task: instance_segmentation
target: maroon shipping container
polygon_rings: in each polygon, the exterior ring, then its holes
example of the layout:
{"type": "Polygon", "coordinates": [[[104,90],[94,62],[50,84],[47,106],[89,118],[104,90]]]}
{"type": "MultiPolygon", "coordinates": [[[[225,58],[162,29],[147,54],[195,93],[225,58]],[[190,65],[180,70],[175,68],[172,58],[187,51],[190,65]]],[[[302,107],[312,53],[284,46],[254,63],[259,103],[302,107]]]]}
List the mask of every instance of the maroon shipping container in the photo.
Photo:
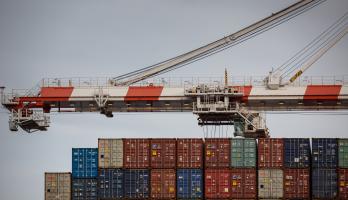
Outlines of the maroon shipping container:
{"type": "Polygon", "coordinates": [[[231,198],[234,199],[252,199],[257,198],[257,176],[256,169],[243,169],[239,168],[241,169],[231,169],[230,175],[231,177],[231,198]]]}
{"type": "Polygon", "coordinates": [[[230,141],[229,139],[217,138],[213,138],[209,139],[206,139],[205,144],[205,167],[208,168],[228,168],[230,164],[230,141]]]}
{"type": "Polygon", "coordinates": [[[230,186],[230,170],[228,169],[206,169],[205,172],[205,198],[208,199],[226,199],[230,198],[231,194],[230,186]]]}
{"type": "Polygon", "coordinates": [[[310,199],[310,173],[309,169],[284,169],[284,197],[287,199],[310,199]]]}
{"type": "Polygon", "coordinates": [[[156,199],[175,199],[176,195],[176,188],[175,190],[176,184],[176,173],[174,169],[152,169],[151,172],[151,198],[156,199]]]}
{"type": "Polygon", "coordinates": [[[338,179],[339,195],[339,199],[348,199],[348,169],[344,169],[342,168],[338,170],[338,179]]]}
{"type": "Polygon", "coordinates": [[[176,139],[151,139],[151,167],[154,168],[175,168],[176,166],[176,139]]]}
{"type": "Polygon", "coordinates": [[[191,168],[202,168],[203,166],[203,140],[201,139],[178,139],[177,142],[177,167],[180,168],[186,168],[184,169],[191,168]]]}
{"type": "Polygon", "coordinates": [[[283,167],[283,146],[284,144],[283,139],[277,138],[263,138],[258,140],[258,167],[261,168],[279,168],[283,167]]]}
{"type": "Polygon", "coordinates": [[[130,168],[134,169],[145,168],[149,168],[150,164],[149,158],[150,146],[150,140],[148,139],[124,139],[124,144],[123,142],[124,148],[124,167],[130,169],[130,168]]]}

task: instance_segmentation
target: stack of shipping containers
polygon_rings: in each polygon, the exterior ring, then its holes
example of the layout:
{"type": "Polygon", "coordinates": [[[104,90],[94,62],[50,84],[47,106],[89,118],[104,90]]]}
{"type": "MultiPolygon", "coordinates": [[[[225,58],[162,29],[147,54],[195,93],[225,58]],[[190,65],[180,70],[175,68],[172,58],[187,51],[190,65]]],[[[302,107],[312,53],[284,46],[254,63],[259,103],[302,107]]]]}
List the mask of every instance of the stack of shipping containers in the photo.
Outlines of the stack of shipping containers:
{"type": "Polygon", "coordinates": [[[124,197],[123,178],[123,143],[122,139],[98,139],[98,166],[99,170],[98,179],[98,195],[99,199],[111,199],[122,198],[124,197]]]}
{"type": "Polygon", "coordinates": [[[283,158],[284,143],[283,139],[277,138],[268,138],[264,139],[259,139],[258,144],[258,195],[259,199],[281,199],[284,197],[283,192],[283,158]]]}
{"type": "Polygon", "coordinates": [[[45,200],[71,200],[71,173],[67,172],[68,173],[63,172],[61,173],[45,173],[45,200]]]}
{"type": "Polygon", "coordinates": [[[230,194],[231,199],[257,199],[257,174],[256,163],[257,153],[256,149],[257,147],[255,139],[248,139],[234,138],[230,140],[231,157],[230,162],[231,171],[230,169],[231,187],[231,196],[230,194]]]}
{"type": "Polygon", "coordinates": [[[284,138],[284,199],[310,199],[311,196],[310,191],[310,154],[311,156],[310,140],[303,138],[284,138]]]}
{"type": "Polygon", "coordinates": [[[348,199],[348,139],[338,139],[338,164],[339,167],[338,172],[338,180],[339,194],[339,198],[342,199],[348,199]]]}
{"type": "Polygon", "coordinates": [[[124,169],[124,197],[127,199],[145,199],[150,198],[150,139],[123,139],[124,151],[124,163],[123,161],[124,169]]]}
{"type": "Polygon", "coordinates": [[[150,158],[151,156],[150,165],[151,169],[150,176],[150,186],[151,190],[150,195],[152,199],[176,199],[176,139],[151,139],[150,144],[150,158]]]}
{"type": "Polygon", "coordinates": [[[205,199],[229,199],[231,196],[231,186],[230,171],[229,166],[230,168],[230,139],[226,138],[210,138],[205,140],[205,195],[205,199]]]}
{"type": "Polygon", "coordinates": [[[337,180],[338,174],[337,175],[338,152],[338,146],[337,139],[329,138],[313,138],[312,141],[312,199],[334,199],[338,196],[337,184],[337,180]]]}
{"type": "Polygon", "coordinates": [[[97,200],[98,196],[97,189],[98,165],[98,148],[73,148],[72,151],[72,200],[97,200]]]}
{"type": "Polygon", "coordinates": [[[189,199],[194,200],[203,199],[203,139],[178,139],[177,142],[177,199],[189,199]]]}

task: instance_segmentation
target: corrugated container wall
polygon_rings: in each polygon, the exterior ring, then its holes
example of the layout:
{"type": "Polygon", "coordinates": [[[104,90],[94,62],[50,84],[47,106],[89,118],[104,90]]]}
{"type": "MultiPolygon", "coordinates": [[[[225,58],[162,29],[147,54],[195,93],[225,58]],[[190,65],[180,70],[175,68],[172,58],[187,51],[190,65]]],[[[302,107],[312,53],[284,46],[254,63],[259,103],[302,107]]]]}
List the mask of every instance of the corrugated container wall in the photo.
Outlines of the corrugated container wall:
{"type": "Polygon", "coordinates": [[[231,167],[236,168],[248,168],[252,167],[252,168],[256,167],[256,160],[257,156],[256,149],[256,140],[254,139],[238,139],[235,138],[231,139],[231,167]]]}
{"type": "Polygon", "coordinates": [[[178,169],[177,172],[177,198],[180,199],[202,199],[203,197],[203,177],[202,170],[200,169],[178,169]]]}
{"type": "Polygon", "coordinates": [[[102,199],[104,199],[123,198],[124,194],[123,189],[123,171],[120,169],[101,169],[99,170],[98,183],[98,197],[102,199]]]}
{"type": "Polygon", "coordinates": [[[230,173],[231,179],[231,198],[234,199],[253,199],[257,198],[257,178],[256,169],[246,169],[236,168],[231,170],[231,175],[230,173]]]}
{"type": "Polygon", "coordinates": [[[289,199],[310,199],[310,170],[308,169],[296,169],[290,168],[292,169],[284,169],[284,198],[289,199]]]}
{"type": "Polygon", "coordinates": [[[123,166],[123,143],[122,139],[98,139],[99,163],[99,168],[122,168],[123,166]]]}
{"type": "Polygon", "coordinates": [[[217,138],[213,138],[209,139],[205,139],[205,167],[208,168],[228,168],[230,165],[230,143],[229,139],[217,138]]]}
{"type": "Polygon", "coordinates": [[[156,199],[175,199],[176,195],[176,189],[175,191],[176,183],[176,173],[174,169],[152,169],[151,172],[151,179],[150,177],[151,185],[151,198],[156,199]]]}
{"type": "Polygon", "coordinates": [[[339,169],[338,174],[338,180],[339,194],[339,198],[342,199],[348,199],[348,169],[345,169],[341,168],[343,169],[339,169]]]}
{"type": "Polygon", "coordinates": [[[279,169],[260,169],[258,172],[258,197],[261,198],[274,199],[283,198],[283,170],[279,169]]]}
{"type": "Polygon", "coordinates": [[[338,146],[337,139],[333,138],[313,138],[312,141],[312,168],[336,168],[338,163],[338,146]]]}
{"type": "Polygon", "coordinates": [[[45,200],[71,200],[71,173],[45,173],[45,200]]]}
{"type": "Polygon", "coordinates": [[[310,155],[311,157],[310,139],[306,138],[284,138],[284,163],[285,167],[290,168],[306,168],[310,167],[310,155]]]}
{"type": "Polygon", "coordinates": [[[183,169],[190,168],[202,168],[203,166],[203,140],[201,139],[177,139],[177,168],[185,168],[183,169]]]}
{"type": "Polygon", "coordinates": [[[151,160],[150,164],[152,168],[175,168],[176,166],[176,139],[151,139],[151,143],[150,141],[151,147],[151,160]]]}
{"type": "Polygon", "coordinates": [[[206,169],[205,172],[205,198],[208,199],[229,199],[231,195],[231,187],[230,182],[231,184],[230,177],[230,170],[228,169],[206,169]]]}
{"type": "Polygon", "coordinates": [[[140,168],[138,169],[145,168],[149,168],[150,166],[149,151],[150,153],[150,140],[148,139],[124,139],[124,144],[123,142],[124,148],[124,160],[123,165],[124,163],[124,168],[129,168],[127,169],[133,168],[135,169],[140,168]]]}
{"type": "Polygon", "coordinates": [[[73,148],[72,151],[72,177],[75,178],[97,178],[98,174],[98,149],[96,148],[73,148]]]}
{"type": "Polygon", "coordinates": [[[261,168],[282,168],[283,166],[283,148],[284,146],[283,139],[277,138],[263,138],[258,140],[258,167],[261,168]]]}
{"type": "Polygon", "coordinates": [[[337,173],[336,169],[326,169],[314,168],[316,169],[312,169],[312,183],[311,181],[312,187],[312,198],[319,199],[332,199],[337,197],[337,173]]]}
{"type": "Polygon", "coordinates": [[[338,140],[339,156],[339,167],[342,168],[348,168],[348,139],[340,139],[338,140]]]}
{"type": "Polygon", "coordinates": [[[149,170],[139,169],[131,169],[127,170],[124,170],[124,192],[125,198],[134,199],[143,199],[149,198],[149,187],[150,189],[149,183],[150,185],[149,178],[149,170]]]}
{"type": "Polygon", "coordinates": [[[97,186],[97,179],[77,179],[73,178],[72,181],[72,200],[96,200],[98,199],[97,186]]]}

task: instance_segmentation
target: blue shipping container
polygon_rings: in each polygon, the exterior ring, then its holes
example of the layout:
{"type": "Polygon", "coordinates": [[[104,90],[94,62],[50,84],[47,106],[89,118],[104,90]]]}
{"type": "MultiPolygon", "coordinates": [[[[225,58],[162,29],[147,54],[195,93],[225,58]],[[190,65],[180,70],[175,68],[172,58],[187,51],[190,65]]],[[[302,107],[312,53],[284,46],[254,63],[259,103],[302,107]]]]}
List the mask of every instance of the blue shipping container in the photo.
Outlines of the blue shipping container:
{"type": "Polygon", "coordinates": [[[313,138],[312,141],[312,167],[315,168],[335,168],[337,167],[338,159],[338,146],[337,139],[335,138],[313,138]]]}
{"type": "Polygon", "coordinates": [[[131,169],[127,170],[124,170],[124,194],[125,198],[136,199],[145,198],[149,198],[149,183],[150,185],[149,178],[149,170],[139,169],[131,169]]]}
{"type": "Polygon", "coordinates": [[[177,198],[180,199],[201,199],[203,195],[202,190],[203,192],[203,185],[202,170],[198,169],[178,169],[177,172],[177,198]]]}
{"type": "Polygon", "coordinates": [[[116,198],[123,198],[123,171],[120,169],[100,169],[98,179],[98,194],[99,198],[107,199],[116,198]]]}
{"type": "Polygon", "coordinates": [[[306,168],[310,167],[310,157],[311,153],[310,146],[310,139],[306,138],[284,138],[284,152],[285,156],[284,161],[285,167],[290,168],[306,168]]]}
{"type": "Polygon", "coordinates": [[[96,148],[73,148],[72,151],[72,177],[75,178],[97,178],[98,174],[98,149],[96,148]]]}
{"type": "Polygon", "coordinates": [[[336,169],[323,169],[317,168],[319,169],[313,169],[312,172],[312,198],[323,199],[333,199],[337,197],[337,186],[338,188],[337,179],[337,173],[336,169]]]}
{"type": "Polygon", "coordinates": [[[72,182],[72,200],[96,200],[98,199],[97,186],[97,179],[74,179],[73,177],[72,182]]]}

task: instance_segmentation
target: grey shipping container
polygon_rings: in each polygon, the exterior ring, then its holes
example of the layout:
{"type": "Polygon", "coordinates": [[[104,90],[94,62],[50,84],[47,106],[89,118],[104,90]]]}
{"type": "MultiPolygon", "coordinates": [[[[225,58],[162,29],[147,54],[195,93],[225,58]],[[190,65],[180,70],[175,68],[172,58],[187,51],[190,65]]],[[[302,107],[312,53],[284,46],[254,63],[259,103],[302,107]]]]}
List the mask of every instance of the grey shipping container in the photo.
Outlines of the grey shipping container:
{"type": "Polygon", "coordinates": [[[106,199],[123,198],[124,194],[123,187],[123,170],[119,169],[101,169],[99,170],[98,181],[98,197],[101,199],[106,199]]]}
{"type": "Polygon", "coordinates": [[[72,181],[72,200],[97,200],[98,196],[97,189],[97,179],[79,179],[73,178],[72,181]]]}
{"type": "Polygon", "coordinates": [[[317,199],[333,199],[337,197],[338,188],[337,179],[338,178],[336,169],[326,169],[314,168],[316,169],[312,169],[312,198],[317,199]]]}
{"type": "Polygon", "coordinates": [[[348,139],[339,139],[338,141],[339,157],[338,162],[339,160],[339,167],[342,168],[348,168],[348,139]]]}
{"type": "Polygon", "coordinates": [[[274,199],[283,198],[283,170],[279,169],[260,169],[258,172],[258,196],[259,198],[263,198],[274,199]]]}
{"type": "Polygon", "coordinates": [[[335,138],[313,138],[312,141],[312,168],[336,168],[338,164],[338,146],[337,139],[335,138]]]}
{"type": "Polygon", "coordinates": [[[310,144],[310,139],[306,138],[284,138],[284,163],[285,167],[290,168],[306,168],[310,167],[310,157],[311,153],[310,144]]]}
{"type": "Polygon", "coordinates": [[[99,164],[98,168],[122,168],[123,166],[123,140],[121,139],[99,139],[98,142],[98,152],[99,158],[98,160],[99,164]]]}
{"type": "Polygon", "coordinates": [[[252,168],[256,167],[256,159],[257,155],[256,146],[256,140],[254,139],[238,139],[235,138],[231,139],[231,167],[236,168],[252,168]]]}
{"type": "Polygon", "coordinates": [[[71,200],[71,173],[45,173],[45,200],[71,200]]]}

